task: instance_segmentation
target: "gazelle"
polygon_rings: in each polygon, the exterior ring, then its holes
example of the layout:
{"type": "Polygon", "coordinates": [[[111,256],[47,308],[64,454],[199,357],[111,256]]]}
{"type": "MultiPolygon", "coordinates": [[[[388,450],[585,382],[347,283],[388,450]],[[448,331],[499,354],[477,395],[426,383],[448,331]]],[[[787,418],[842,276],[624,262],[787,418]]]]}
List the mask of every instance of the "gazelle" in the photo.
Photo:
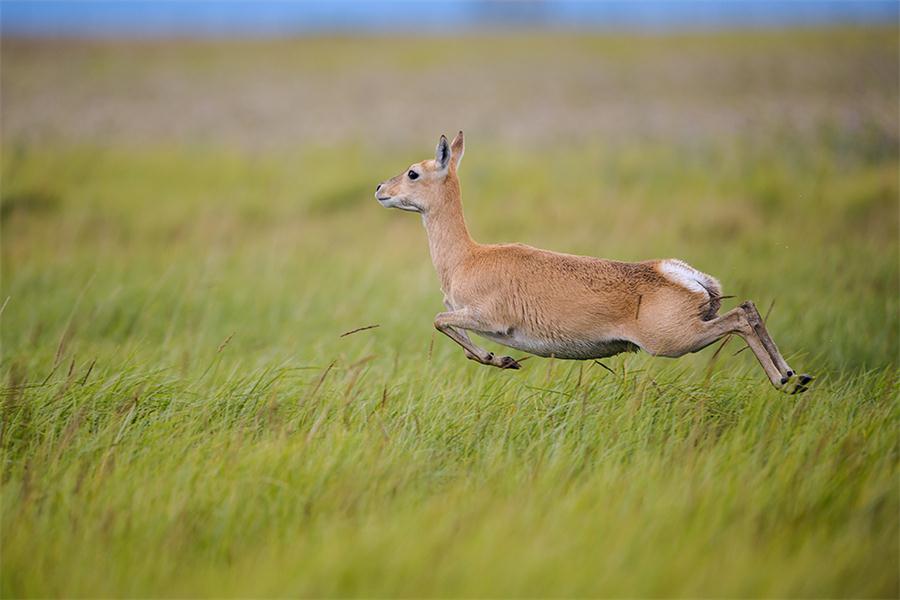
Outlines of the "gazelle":
{"type": "Polygon", "coordinates": [[[470,237],[463,215],[458,171],[464,152],[464,138],[461,130],[451,144],[442,134],[434,158],[415,163],[396,176],[377,185],[375,196],[381,206],[421,213],[425,225],[433,264],[440,278],[446,310],[435,317],[434,327],[464,348],[466,358],[503,369],[520,369],[519,362],[508,355],[499,357],[475,344],[468,336],[469,331],[506,346],[540,356],[568,359],[596,359],[641,349],[655,356],[676,357],[697,351],[732,333],[744,338],[774,386],[795,393],[805,391],[812,378],[806,374],[797,376],[779,352],[754,304],[748,301],[721,316],[717,315],[722,296],[719,281],[675,258],[631,263],[547,251],[520,244],[479,244],[470,237]]]}

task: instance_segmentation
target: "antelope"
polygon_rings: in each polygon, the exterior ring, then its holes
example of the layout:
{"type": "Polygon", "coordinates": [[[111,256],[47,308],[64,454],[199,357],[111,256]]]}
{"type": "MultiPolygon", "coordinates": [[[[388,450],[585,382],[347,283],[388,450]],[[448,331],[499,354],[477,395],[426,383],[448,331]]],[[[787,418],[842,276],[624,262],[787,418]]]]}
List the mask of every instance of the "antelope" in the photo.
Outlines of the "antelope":
{"type": "Polygon", "coordinates": [[[793,393],[804,392],[813,377],[795,374],[773,342],[755,305],[749,300],[722,315],[717,315],[723,298],[719,281],[676,258],[633,263],[560,253],[518,244],[479,244],[471,238],[463,214],[458,173],[465,149],[462,130],[450,144],[442,134],[434,158],[414,163],[400,174],[377,185],[375,195],[381,206],[420,213],[426,230],[432,262],[439,277],[446,311],[435,315],[434,327],[462,347],[468,359],[502,369],[520,369],[520,361],[508,356],[497,356],[472,342],[468,331],[508,347],[538,356],[580,360],[595,359],[642,350],[654,356],[673,358],[696,352],[732,333],[744,339],[775,388],[793,393]]]}

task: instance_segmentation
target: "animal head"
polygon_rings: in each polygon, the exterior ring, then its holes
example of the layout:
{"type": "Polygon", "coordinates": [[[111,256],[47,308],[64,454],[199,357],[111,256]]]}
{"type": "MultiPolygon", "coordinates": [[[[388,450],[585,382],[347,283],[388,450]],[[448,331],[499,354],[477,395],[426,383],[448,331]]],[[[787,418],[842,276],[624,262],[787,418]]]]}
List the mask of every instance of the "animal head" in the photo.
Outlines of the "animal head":
{"type": "Polygon", "coordinates": [[[416,212],[424,214],[439,207],[445,200],[448,187],[458,190],[457,170],[464,153],[464,141],[463,132],[459,131],[451,144],[443,134],[437,145],[434,158],[415,163],[396,176],[377,185],[375,197],[382,206],[416,212]]]}

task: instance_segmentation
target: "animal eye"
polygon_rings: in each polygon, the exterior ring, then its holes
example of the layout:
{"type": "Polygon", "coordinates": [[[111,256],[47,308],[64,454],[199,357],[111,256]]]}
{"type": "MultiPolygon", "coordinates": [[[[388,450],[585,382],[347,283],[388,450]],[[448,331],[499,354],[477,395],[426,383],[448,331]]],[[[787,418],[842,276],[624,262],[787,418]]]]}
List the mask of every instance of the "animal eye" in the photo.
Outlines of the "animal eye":
{"type": "Polygon", "coordinates": [[[418,178],[419,174],[413,170],[409,170],[407,174],[410,180],[414,180],[418,178]]]}

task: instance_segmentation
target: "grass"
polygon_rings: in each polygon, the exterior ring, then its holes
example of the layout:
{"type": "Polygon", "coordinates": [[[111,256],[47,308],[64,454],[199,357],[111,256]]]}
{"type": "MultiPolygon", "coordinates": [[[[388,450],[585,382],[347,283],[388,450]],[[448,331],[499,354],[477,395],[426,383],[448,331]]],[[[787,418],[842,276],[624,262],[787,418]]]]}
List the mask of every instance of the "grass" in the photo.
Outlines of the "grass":
{"type": "Polygon", "coordinates": [[[308,143],[279,152],[238,149],[222,144],[96,144],[86,140],[48,143],[4,139],[2,158],[2,479],[0,592],[5,596],[437,596],[897,596],[900,592],[897,365],[900,294],[897,137],[863,120],[859,128],[826,122],[804,132],[767,128],[725,136],[507,145],[469,130],[461,180],[467,215],[476,240],[507,240],[624,260],[677,256],[720,278],[727,292],[771,310],[768,327],[793,366],[819,376],[807,395],[789,397],[772,390],[751,356],[734,340],[712,361],[713,349],[675,361],[630,354],[596,364],[530,358],[519,373],[480,368],[430,326],[442,300],[417,218],[378,207],[370,193],[374,184],[428,154],[435,140],[383,148],[371,142],[308,143]],[[342,337],[342,333],[371,324],[380,326],[342,337]]]}

